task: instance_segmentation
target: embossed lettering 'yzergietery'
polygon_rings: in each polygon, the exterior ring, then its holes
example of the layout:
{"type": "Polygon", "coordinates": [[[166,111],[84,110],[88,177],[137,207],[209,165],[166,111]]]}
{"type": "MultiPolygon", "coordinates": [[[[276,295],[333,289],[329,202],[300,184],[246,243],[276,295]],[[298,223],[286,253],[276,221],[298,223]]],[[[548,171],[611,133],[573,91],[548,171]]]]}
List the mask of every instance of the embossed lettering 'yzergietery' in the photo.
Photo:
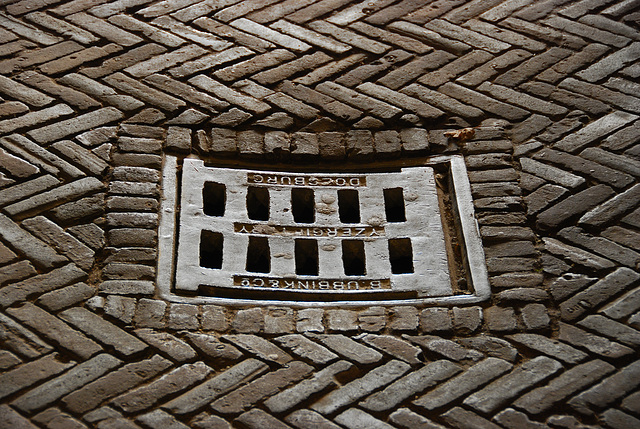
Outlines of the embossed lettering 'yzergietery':
{"type": "Polygon", "coordinates": [[[234,286],[240,286],[252,288],[266,288],[279,289],[302,290],[337,290],[341,291],[350,290],[374,290],[391,289],[390,279],[382,279],[374,280],[364,279],[356,280],[334,279],[319,279],[315,280],[301,279],[291,279],[245,276],[236,276],[234,278],[234,286]]]}
{"type": "Polygon", "coordinates": [[[332,176],[326,175],[320,176],[273,174],[269,174],[247,173],[247,183],[252,184],[277,185],[284,186],[309,186],[332,187],[359,187],[366,186],[366,176],[332,176]]]}
{"type": "Polygon", "coordinates": [[[234,232],[238,233],[249,234],[283,236],[323,237],[347,237],[370,238],[381,237],[385,235],[385,231],[384,227],[306,227],[284,226],[277,226],[258,224],[240,223],[235,221],[234,226],[234,232]]]}

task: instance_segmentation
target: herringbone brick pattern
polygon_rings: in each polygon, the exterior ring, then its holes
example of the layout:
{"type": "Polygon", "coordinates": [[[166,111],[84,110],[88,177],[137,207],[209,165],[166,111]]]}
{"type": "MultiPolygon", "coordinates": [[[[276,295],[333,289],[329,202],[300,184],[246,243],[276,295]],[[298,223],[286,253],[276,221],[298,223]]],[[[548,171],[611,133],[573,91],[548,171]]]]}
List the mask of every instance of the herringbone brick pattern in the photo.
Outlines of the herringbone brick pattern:
{"type": "Polygon", "coordinates": [[[380,0],[203,0],[0,0],[0,277],[0,428],[85,428],[525,428],[640,427],[640,184],[640,31],[640,2],[633,0],[380,0]],[[443,152],[463,152],[468,166],[494,294],[490,302],[470,307],[375,307],[359,309],[230,308],[173,303],[154,299],[162,154],[213,156],[233,162],[367,162],[443,152]],[[449,131],[473,127],[476,135],[457,139],[449,131]]]}

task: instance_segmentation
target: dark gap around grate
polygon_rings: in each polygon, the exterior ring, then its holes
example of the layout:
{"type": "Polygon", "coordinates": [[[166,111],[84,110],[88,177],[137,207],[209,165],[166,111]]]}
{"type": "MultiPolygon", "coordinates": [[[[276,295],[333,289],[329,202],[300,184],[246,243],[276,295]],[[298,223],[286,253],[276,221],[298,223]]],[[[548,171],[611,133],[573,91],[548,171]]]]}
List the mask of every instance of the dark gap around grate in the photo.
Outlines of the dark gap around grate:
{"type": "Polygon", "coordinates": [[[316,240],[306,239],[295,239],[295,256],[296,274],[301,275],[312,275],[317,276],[319,271],[318,252],[318,245],[316,240]]]}
{"type": "Polygon", "coordinates": [[[345,275],[352,276],[360,276],[366,274],[366,268],[365,257],[364,242],[359,240],[342,240],[342,256],[345,275]]]}
{"type": "Polygon", "coordinates": [[[263,187],[259,187],[249,186],[247,190],[246,204],[248,217],[253,220],[261,220],[265,221],[269,219],[269,207],[270,205],[269,190],[263,187]]]}
{"type": "Polygon", "coordinates": [[[346,189],[344,190],[339,190],[338,193],[339,218],[342,223],[360,223],[360,214],[359,195],[357,190],[346,189]]]}
{"type": "Polygon", "coordinates": [[[200,240],[200,266],[205,268],[216,269],[222,269],[223,253],[223,234],[206,230],[202,230],[200,240]]]}
{"type": "Polygon", "coordinates": [[[293,216],[296,223],[313,223],[315,220],[315,207],[314,190],[307,188],[293,188],[291,191],[291,203],[293,216]]]}
{"type": "Polygon", "coordinates": [[[406,222],[406,217],[403,190],[402,188],[392,188],[383,190],[386,217],[388,222],[406,222]]]}
{"type": "Polygon", "coordinates": [[[212,216],[217,216],[219,217],[224,216],[226,201],[226,185],[214,182],[205,182],[203,189],[203,210],[205,215],[212,216]]]}
{"type": "Polygon", "coordinates": [[[414,272],[413,261],[413,256],[411,240],[408,238],[398,238],[396,239],[390,239],[388,243],[392,274],[401,274],[412,273],[414,272]]]}
{"type": "Polygon", "coordinates": [[[269,239],[266,237],[258,237],[250,236],[249,240],[246,263],[246,271],[251,272],[266,273],[270,273],[270,254],[269,239]]]}

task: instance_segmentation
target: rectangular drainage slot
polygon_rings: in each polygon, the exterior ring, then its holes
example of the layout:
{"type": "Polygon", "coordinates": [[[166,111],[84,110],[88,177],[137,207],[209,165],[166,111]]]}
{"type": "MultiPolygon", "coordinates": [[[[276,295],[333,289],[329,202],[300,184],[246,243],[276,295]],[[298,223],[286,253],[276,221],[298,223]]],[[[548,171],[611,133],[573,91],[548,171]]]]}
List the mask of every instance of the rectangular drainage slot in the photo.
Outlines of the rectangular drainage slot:
{"type": "Polygon", "coordinates": [[[291,191],[291,202],[293,215],[295,223],[313,223],[315,220],[315,209],[314,190],[307,188],[293,188],[291,191]]]}
{"type": "Polygon", "coordinates": [[[391,265],[392,274],[401,274],[412,273],[414,272],[413,261],[413,254],[411,240],[408,238],[399,238],[397,239],[390,239],[388,242],[389,253],[391,265]]]}
{"type": "Polygon", "coordinates": [[[406,220],[405,206],[402,188],[392,188],[383,190],[386,216],[388,222],[405,222],[406,220]]]}
{"type": "Polygon", "coordinates": [[[270,273],[270,254],[269,241],[267,237],[261,237],[251,236],[249,239],[246,264],[246,271],[251,272],[266,273],[270,273]]]}
{"type": "Polygon", "coordinates": [[[345,275],[352,276],[361,276],[366,274],[364,242],[359,240],[342,240],[342,256],[345,275]]]}
{"type": "Polygon", "coordinates": [[[200,240],[200,266],[205,268],[216,269],[222,269],[223,252],[223,235],[220,233],[204,230],[202,230],[200,240]]]}
{"type": "Polygon", "coordinates": [[[219,217],[224,216],[226,201],[226,186],[223,184],[212,182],[205,182],[202,192],[203,198],[203,211],[205,215],[212,216],[217,216],[219,217]]]}
{"type": "Polygon", "coordinates": [[[247,190],[246,204],[248,217],[253,220],[260,220],[265,221],[269,219],[269,205],[270,207],[269,191],[267,188],[250,186],[247,190]]]}
{"type": "Polygon", "coordinates": [[[359,196],[357,190],[346,189],[344,190],[339,190],[338,193],[339,218],[342,223],[360,223],[360,213],[359,196]]]}
{"type": "Polygon", "coordinates": [[[295,256],[296,274],[301,275],[310,275],[317,276],[319,268],[318,257],[318,245],[316,240],[308,239],[295,239],[295,256]]]}

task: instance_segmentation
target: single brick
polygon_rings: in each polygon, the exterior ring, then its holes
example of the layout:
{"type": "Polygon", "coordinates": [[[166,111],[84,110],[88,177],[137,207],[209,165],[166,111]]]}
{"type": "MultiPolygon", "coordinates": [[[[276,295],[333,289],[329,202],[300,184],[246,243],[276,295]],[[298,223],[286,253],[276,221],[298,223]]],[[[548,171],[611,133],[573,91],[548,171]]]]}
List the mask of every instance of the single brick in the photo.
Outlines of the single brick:
{"type": "Polygon", "coordinates": [[[4,398],[31,385],[62,372],[66,369],[72,367],[75,363],[74,361],[66,362],[62,361],[57,353],[52,353],[35,361],[29,362],[14,369],[6,372],[0,375],[0,398],[4,398]]]}
{"type": "Polygon", "coordinates": [[[129,390],[141,383],[153,377],[157,374],[171,366],[171,362],[157,355],[155,355],[147,360],[130,363],[122,367],[68,395],[63,398],[63,402],[70,411],[77,413],[83,413],[94,409],[105,400],[129,390]]]}
{"type": "Polygon", "coordinates": [[[531,414],[538,414],[550,408],[555,404],[563,400],[572,394],[597,381],[615,370],[613,366],[605,362],[596,359],[574,367],[564,372],[545,385],[527,393],[523,396],[516,400],[514,404],[517,408],[522,409],[531,414]]]}
{"type": "Polygon", "coordinates": [[[217,398],[234,389],[240,384],[248,381],[268,370],[268,366],[262,362],[252,359],[246,359],[240,363],[218,374],[214,377],[199,385],[165,404],[163,407],[173,413],[178,414],[184,414],[192,412],[202,408],[217,398]]]}
{"type": "Polygon", "coordinates": [[[375,390],[392,382],[400,377],[407,372],[410,368],[409,364],[395,360],[393,360],[372,370],[362,377],[351,382],[331,392],[311,405],[310,408],[322,414],[331,414],[367,395],[375,390]]]}
{"type": "Polygon", "coordinates": [[[225,414],[237,414],[249,408],[255,403],[268,396],[275,394],[282,388],[305,377],[312,372],[313,368],[305,363],[298,361],[294,361],[289,363],[286,367],[273,371],[226,395],[218,399],[211,404],[211,408],[218,412],[225,414]]]}
{"type": "Polygon", "coordinates": [[[35,330],[46,338],[54,342],[63,348],[70,351],[78,356],[86,359],[103,350],[99,345],[63,322],[54,316],[30,303],[26,303],[20,307],[7,309],[8,313],[35,330]]]}
{"type": "Polygon", "coordinates": [[[183,365],[175,369],[149,384],[139,387],[116,398],[112,401],[117,407],[128,413],[139,412],[150,408],[168,396],[181,391],[203,380],[213,370],[201,362],[183,365]]]}
{"type": "Polygon", "coordinates": [[[585,348],[591,352],[604,357],[614,358],[619,358],[633,353],[632,349],[600,336],[593,334],[571,325],[560,322],[560,327],[558,339],[573,345],[573,346],[585,348]]]}
{"type": "Polygon", "coordinates": [[[473,366],[461,374],[430,391],[413,402],[416,405],[431,410],[450,403],[458,398],[496,378],[510,370],[513,366],[505,361],[497,358],[489,357],[473,366]]]}
{"type": "Polygon", "coordinates": [[[197,356],[196,351],[184,341],[168,333],[146,328],[148,329],[138,329],[134,331],[135,334],[147,343],[163,352],[176,361],[181,362],[193,359],[197,356]]]}
{"type": "Polygon", "coordinates": [[[125,356],[130,356],[146,349],[147,345],[118,327],[105,320],[101,317],[81,307],[74,307],[59,314],[61,318],[81,330],[88,335],[96,339],[102,343],[113,347],[120,353],[125,356]]]}
{"type": "Polygon", "coordinates": [[[265,339],[254,335],[242,334],[238,334],[236,335],[225,335],[221,337],[225,340],[231,342],[250,353],[254,354],[263,359],[274,362],[281,365],[285,365],[292,360],[292,357],[281,349],[265,339]]]}
{"type": "Polygon", "coordinates": [[[438,360],[440,361],[431,362],[419,369],[414,371],[394,382],[383,390],[370,396],[359,404],[359,405],[368,410],[377,412],[390,410],[397,407],[401,402],[410,397],[440,383],[463,370],[459,366],[446,360],[438,360]]]}
{"type": "Polygon", "coordinates": [[[12,402],[12,405],[24,412],[30,413],[41,409],[52,404],[60,398],[76,390],[109,372],[118,366],[123,362],[107,354],[100,354],[76,366],[65,373],[41,385],[31,389],[27,392],[12,402]]]}
{"type": "Polygon", "coordinates": [[[275,341],[283,347],[290,350],[295,354],[305,359],[307,359],[317,364],[326,364],[334,360],[338,359],[338,355],[332,352],[326,348],[310,340],[303,335],[295,334],[291,334],[275,338],[275,341]]]}

